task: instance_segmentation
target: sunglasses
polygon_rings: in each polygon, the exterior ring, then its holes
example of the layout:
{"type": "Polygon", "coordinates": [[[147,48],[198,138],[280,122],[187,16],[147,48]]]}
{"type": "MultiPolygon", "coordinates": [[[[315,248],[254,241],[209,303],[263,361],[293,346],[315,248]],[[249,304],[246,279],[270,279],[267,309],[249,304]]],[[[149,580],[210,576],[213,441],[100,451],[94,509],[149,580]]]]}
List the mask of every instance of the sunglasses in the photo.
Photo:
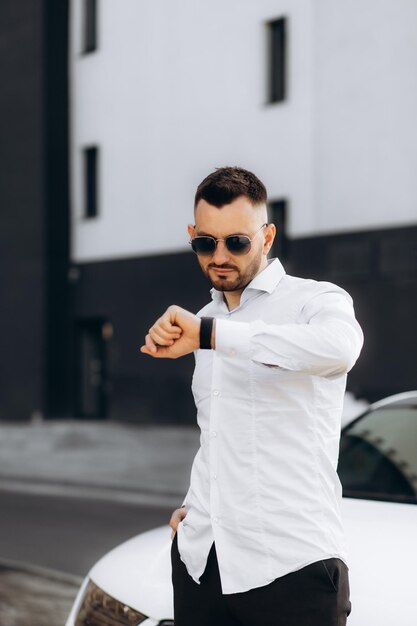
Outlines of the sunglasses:
{"type": "Polygon", "coordinates": [[[211,236],[197,236],[190,240],[190,244],[193,250],[197,255],[204,256],[210,256],[214,254],[218,241],[223,241],[228,251],[234,255],[246,255],[250,250],[252,241],[267,224],[265,222],[258,230],[252,238],[250,238],[246,235],[230,235],[223,239],[217,239],[211,236]]]}

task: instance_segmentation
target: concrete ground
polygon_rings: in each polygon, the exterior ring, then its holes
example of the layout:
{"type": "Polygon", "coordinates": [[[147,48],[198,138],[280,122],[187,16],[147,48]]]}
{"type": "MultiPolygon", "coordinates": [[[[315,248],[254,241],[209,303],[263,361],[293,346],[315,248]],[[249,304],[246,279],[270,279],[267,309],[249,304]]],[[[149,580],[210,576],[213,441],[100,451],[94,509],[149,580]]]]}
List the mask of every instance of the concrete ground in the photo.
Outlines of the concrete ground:
{"type": "MultiPolygon", "coordinates": [[[[0,422],[0,489],[32,493],[52,494],[166,505],[174,508],[180,506],[188,488],[191,465],[199,444],[199,432],[197,427],[143,426],[122,423],[72,420],[38,422],[21,424],[0,422]]],[[[0,626],[64,626],[81,580],[73,576],[27,564],[5,561],[0,554],[0,626]]]]}
{"type": "Polygon", "coordinates": [[[28,566],[4,560],[0,565],[0,626],[64,626],[82,579],[76,577],[34,566],[28,566]]]}
{"type": "MultiPolygon", "coordinates": [[[[0,422],[0,489],[63,494],[128,500],[138,502],[160,502],[169,506],[180,504],[188,489],[192,462],[199,445],[199,430],[197,426],[153,426],[111,421],[53,420],[19,424],[0,422]]],[[[366,408],[368,402],[355,399],[347,393],[342,420],[343,425],[366,408]]]]}
{"type": "Polygon", "coordinates": [[[125,500],[135,502],[160,502],[170,506],[181,503],[188,488],[191,465],[199,444],[199,430],[192,426],[143,426],[126,423],[71,420],[59,420],[21,424],[0,422],[0,489],[47,493],[54,493],[125,500]]]}

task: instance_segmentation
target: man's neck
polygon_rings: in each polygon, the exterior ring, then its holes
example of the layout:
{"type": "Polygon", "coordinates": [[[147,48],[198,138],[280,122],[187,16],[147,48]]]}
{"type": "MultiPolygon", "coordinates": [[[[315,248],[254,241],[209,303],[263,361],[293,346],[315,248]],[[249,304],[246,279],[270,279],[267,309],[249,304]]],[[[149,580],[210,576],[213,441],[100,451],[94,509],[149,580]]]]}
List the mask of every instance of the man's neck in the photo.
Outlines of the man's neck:
{"type": "Polygon", "coordinates": [[[235,291],[223,292],[223,295],[229,310],[230,311],[238,307],[240,303],[241,294],[243,293],[243,289],[242,289],[235,291]]]}
{"type": "MultiPolygon", "coordinates": [[[[223,292],[223,295],[229,310],[230,311],[238,307],[240,304],[241,295],[246,287],[235,291],[227,291],[223,292]]],[[[262,263],[260,268],[256,275],[252,278],[250,282],[261,272],[268,266],[268,262],[266,258],[265,258],[263,263],[262,263]]]]}

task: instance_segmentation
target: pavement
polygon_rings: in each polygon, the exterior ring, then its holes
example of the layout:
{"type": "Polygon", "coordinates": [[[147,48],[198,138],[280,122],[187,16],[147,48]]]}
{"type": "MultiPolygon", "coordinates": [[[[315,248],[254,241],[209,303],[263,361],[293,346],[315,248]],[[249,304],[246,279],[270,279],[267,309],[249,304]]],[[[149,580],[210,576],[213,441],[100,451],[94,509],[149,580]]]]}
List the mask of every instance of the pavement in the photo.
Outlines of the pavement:
{"type": "MultiPolygon", "coordinates": [[[[188,489],[191,465],[199,446],[199,430],[197,425],[143,425],[117,421],[57,420],[36,420],[24,423],[0,422],[0,490],[6,490],[118,500],[134,503],[179,507],[188,489]]],[[[342,421],[343,425],[365,409],[368,403],[346,394],[342,421]]]]}
{"type": "Polygon", "coordinates": [[[111,421],[102,422],[75,420],[48,420],[29,423],[0,423],[0,489],[25,492],[118,500],[135,503],[169,506],[180,506],[188,488],[191,465],[199,444],[199,431],[197,426],[153,426],[111,421]]]}
{"type": "MultiPolygon", "coordinates": [[[[199,444],[199,429],[195,426],[147,426],[113,421],[55,420],[42,421],[38,419],[28,423],[0,422],[0,490],[6,491],[82,497],[177,508],[181,504],[188,489],[191,465],[199,444]]],[[[81,582],[80,578],[31,564],[2,559],[0,554],[0,626],[62,626],[65,622],[81,582]]]]}
{"type": "Polygon", "coordinates": [[[81,582],[80,578],[45,568],[10,561],[1,560],[0,565],[0,626],[64,626],[81,582]]]}

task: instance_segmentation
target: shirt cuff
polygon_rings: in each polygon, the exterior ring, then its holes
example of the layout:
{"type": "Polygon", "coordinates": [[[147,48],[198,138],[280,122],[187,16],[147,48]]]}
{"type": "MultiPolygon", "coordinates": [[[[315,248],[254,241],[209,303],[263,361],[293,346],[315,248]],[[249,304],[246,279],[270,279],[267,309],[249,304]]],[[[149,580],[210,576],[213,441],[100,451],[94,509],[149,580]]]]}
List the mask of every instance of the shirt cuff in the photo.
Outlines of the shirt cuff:
{"type": "Polygon", "coordinates": [[[215,327],[215,350],[222,356],[235,357],[245,359],[251,359],[251,331],[249,323],[226,320],[216,318],[215,327]]]}

